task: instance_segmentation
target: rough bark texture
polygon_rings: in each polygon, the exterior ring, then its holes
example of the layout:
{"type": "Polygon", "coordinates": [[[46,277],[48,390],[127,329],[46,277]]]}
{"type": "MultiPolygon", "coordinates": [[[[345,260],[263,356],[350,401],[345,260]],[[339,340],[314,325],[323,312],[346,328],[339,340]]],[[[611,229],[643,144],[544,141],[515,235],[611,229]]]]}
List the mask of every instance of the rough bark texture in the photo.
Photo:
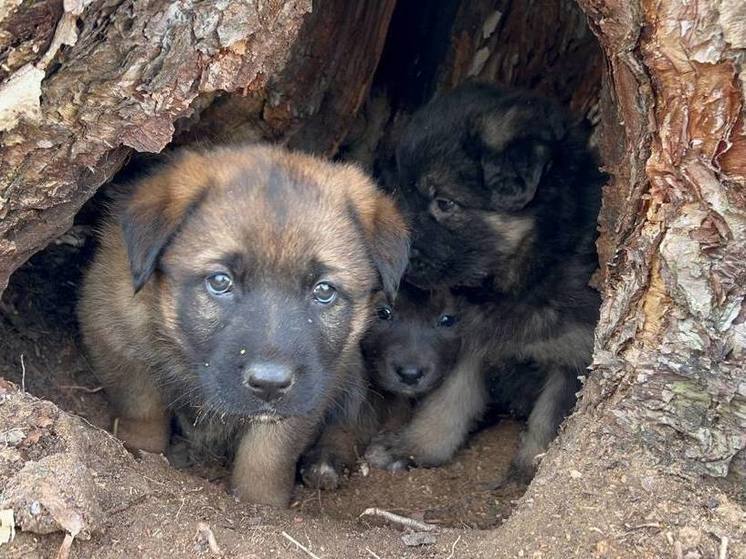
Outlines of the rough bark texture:
{"type": "Polygon", "coordinates": [[[0,129],[2,136],[0,176],[0,293],[14,269],[68,227],[78,208],[120,168],[132,152],[161,152],[179,130],[179,142],[209,138],[214,140],[267,138],[289,140],[292,146],[333,153],[365,97],[384,42],[394,1],[345,2],[338,0],[309,0],[250,2],[234,0],[192,2],[90,1],[11,3],[0,14],[0,129]],[[214,101],[215,107],[209,114],[209,133],[194,124],[214,101]]]}
{"type": "Polygon", "coordinates": [[[668,0],[633,2],[580,2],[589,15],[608,59],[608,92],[605,101],[602,137],[606,164],[616,179],[606,190],[600,245],[602,255],[610,255],[602,315],[597,331],[594,371],[584,396],[585,407],[601,406],[619,424],[657,450],[664,461],[683,473],[725,476],[734,457],[746,447],[746,206],[746,137],[744,133],[744,58],[746,43],[746,3],[668,0]]]}
{"type": "Polygon", "coordinates": [[[217,142],[267,139],[284,142],[293,148],[329,155],[335,153],[367,95],[384,45],[396,0],[348,2],[344,0],[316,0],[312,14],[308,16],[295,42],[285,67],[275,71],[264,88],[249,92],[243,96],[223,96],[206,109],[198,123],[177,139],[179,144],[207,138],[217,142]]]}

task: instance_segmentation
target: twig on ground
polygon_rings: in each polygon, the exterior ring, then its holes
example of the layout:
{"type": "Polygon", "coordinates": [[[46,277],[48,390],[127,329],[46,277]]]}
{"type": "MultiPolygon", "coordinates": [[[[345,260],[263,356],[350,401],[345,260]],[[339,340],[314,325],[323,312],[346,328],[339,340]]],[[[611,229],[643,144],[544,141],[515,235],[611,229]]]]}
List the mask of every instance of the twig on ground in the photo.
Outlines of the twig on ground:
{"type": "Polygon", "coordinates": [[[365,510],[361,513],[360,517],[365,516],[376,516],[397,524],[416,530],[423,531],[435,531],[438,527],[434,525],[421,522],[417,520],[399,515],[376,507],[372,507],[365,510]]]}
{"type": "Polygon", "coordinates": [[[76,385],[60,385],[59,388],[64,389],[73,390],[77,390],[85,392],[90,394],[97,393],[103,390],[103,386],[94,387],[92,388],[84,386],[76,385]]]}
{"type": "Polygon", "coordinates": [[[104,513],[104,518],[108,521],[113,517],[127,510],[132,507],[140,504],[150,497],[165,494],[161,491],[153,491],[155,492],[141,494],[130,501],[121,505],[107,509],[104,513]]]}
{"type": "Polygon", "coordinates": [[[70,532],[66,533],[62,543],[54,559],[68,559],[72,544],[74,540],[74,537],[70,532]]]}
{"type": "Polygon", "coordinates": [[[650,528],[660,529],[661,525],[656,522],[651,522],[649,523],[645,523],[633,526],[625,525],[627,532],[641,529],[650,528]]]}
{"type": "Polygon", "coordinates": [[[728,546],[729,542],[729,538],[726,536],[722,536],[721,539],[719,550],[719,559],[727,559],[728,546]]]}
{"type": "Polygon", "coordinates": [[[289,541],[294,544],[308,555],[314,559],[321,559],[286,532],[282,530],[281,535],[289,541]]]}
{"type": "Polygon", "coordinates": [[[447,557],[446,559],[453,559],[455,552],[455,548],[461,538],[461,535],[459,535],[456,540],[452,544],[450,553],[447,557]]]}
{"type": "Polygon", "coordinates": [[[24,395],[26,391],[25,387],[26,369],[24,359],[24,354],[20,354],[20,360],[22,372],[22,376],[21,383],[22,392],[24,395]]]}
{"type": "Polygon", "coordinates": [[[382,558],[370,549],[371,548],[365,547],[366,551],[375,559],[380,559],[382,558]]]}
{"type": "Polygon", "coordinates": [[[178,521],[179,516],[185,504],[185,499],[186,498],[182,497],[181,502],[179,509],[178,509],[174,519],[174,523],[177,523],[178,521]]]}

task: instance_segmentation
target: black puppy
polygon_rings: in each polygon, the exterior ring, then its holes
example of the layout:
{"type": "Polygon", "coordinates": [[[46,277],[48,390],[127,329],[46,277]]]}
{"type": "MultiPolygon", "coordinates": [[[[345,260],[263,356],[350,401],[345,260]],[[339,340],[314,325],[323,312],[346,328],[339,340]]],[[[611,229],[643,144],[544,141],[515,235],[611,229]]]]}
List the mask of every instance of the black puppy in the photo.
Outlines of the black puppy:
{"type": "MultiPolygon", "coordinates": [[[[397,146],[398,177],[403,200],[409,212],[413,229],[413,248],[407,280],[423,288],[451,287],[475,304],[462,320],[462,332],[470,347],[458,367],[465,370],[454,378],[480,379],[480,371],[504,371],[503,363],[532,362],[543,372],[543,387],[528,418],[528,427],[514,463],[520,473],[531,475],[535,457],[543,452],[574,404],[579,377],[590,362],[600,296],[587,285],[598,262],[594,245],[603,176],[587,146],[587,138],[553,102],[524,91],[506,90],[483,84],[469,84],[437,98],[414,115],[397,146]]],[[[444,383],[438,406],[422,407],[416,420],[441,433],[439,449],[430,449],[430,454],[450,458],[455,415],[478,416],[487,398],[470,396],[464,401],[464,382],[444,383]]],[[[401,456],[412,454],[409,448],[396,449],[401,456]]],[[[472,380],[469,386],[480,386],[479,380],[472,380]]]]}
{"type": "Polygon", "coordinates": [[[444,417],[453,414],[452,423],[463,423],[462,429],[451,429],[446,457],[441,449],[443,434],[440,430],[418,420],[421,408],[439,407],[441,389],[444,383],[460,382],[467,388],[461,392],[463,405],[481,410],[484,387],[481,379],[457,378],[463,371],[457,367],[461,354],[462,343],[460,317],[463,311],[464,301],[447,290],[425,291],[406,283],[400,288],[394,307],[383,304],[378,307],[378,319],[365,336],[361,345],[374,392],[372,398],[377,406],[383,430],[373,441],[366,452],[366,460],[374,467],[395,470],[405,468],[411,460],[421,465],[436,465],[446,460],[463,442],[476,417],[466,417],[462,410],[442,406],[441,413],[444,417]],[[470,396],[478,398],[477,402],[468,401],[470,396]],[[478,381],[477,385],[469,386],[470,381],[478,381]],[[376,402],[382,395],[384,402],[376,402]],[[403,411],[405,402],[409,407],[403,411]]]}
{"type": "Polygon", "coordinates": [[[424,396],[439,386],[444,376],[454,365],[461,343],[458,333],[459,305],[457,299],[447,290],[431,292],[403,283],[398,293],[395,308],[385,303],[377,307],[378,319],[367,332],[362,343],[363,354],[373,383],[377,388],[390,393],[412,398],[424,396]]]}

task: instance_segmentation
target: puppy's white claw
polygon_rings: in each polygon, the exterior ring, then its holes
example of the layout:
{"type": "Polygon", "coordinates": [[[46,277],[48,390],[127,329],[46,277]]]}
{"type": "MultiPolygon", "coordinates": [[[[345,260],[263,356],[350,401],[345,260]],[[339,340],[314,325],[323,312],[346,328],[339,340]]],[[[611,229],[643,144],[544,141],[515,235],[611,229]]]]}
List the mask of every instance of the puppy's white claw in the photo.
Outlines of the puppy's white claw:
{"type": "Polygon", "coordinates": [[[408,471],[409,467],[409,460],[400,459],[392,462],[387,468],[390,472],[394,473],[398,473],[408,471]]]}
{"type": "Polygon", "coordinates": [[[365,454],[365,459],[371,467],[379,469],[387,469],[390,463],[392,463],[393,459],[386,447],[379,444],[372,444],[367,450],[365,454]]]}
{"type": "Polygon", "coordinates": [[[340,483],[340,479],[339,475],[333,466],[325,462],[321,462],[310,466],[302,471],[301,474],[305,485],[316,489],[329,490],[337,489],[340,483]]]}

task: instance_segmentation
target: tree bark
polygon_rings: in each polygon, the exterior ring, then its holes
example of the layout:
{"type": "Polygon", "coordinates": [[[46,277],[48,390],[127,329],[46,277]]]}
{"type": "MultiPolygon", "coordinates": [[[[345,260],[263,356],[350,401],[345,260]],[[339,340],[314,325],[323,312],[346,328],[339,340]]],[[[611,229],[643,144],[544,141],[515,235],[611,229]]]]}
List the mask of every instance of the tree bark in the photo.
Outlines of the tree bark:
{"type": "Polygon", "coordinates": [[[207,138],[217,141],[265,138],[287,141],[294,146],[332,154],[343,137],[367,93],[383,45],[395,0],[351,2],[331,0],[298,0],[249,3],[239,0],[184,2],[114,0],[46,1],[28,3],[11,2],[0,14],[0,255],[0,294],[13,270],[70,226],[74,215],[98,187],[113,176],[133,152],[160,152],[177,136],[177,144],[207,138]]]}
{"type": "Polygon", "coordinates": [[[734,457],[746,447],[746,196],[746,136],[744,132],[744,80],[742,63],[746,39],[746,4],[730,2],[689,2],[670,0],[615,3],[583,0],[580,4],[587,12],[607,56],[608,69],[602,133],[604,159],[615,180],[606,189],[599,246],[608,263],[604,302],[597,332],[594,369],[583,398],[584,407],[602,407],[623,428],[643,440],[681,473],[725,476],[734,457]]]}
{"type": "Polygon", "coordinates": [[[441,67],[439,82],[440,88],[450,88],[469,78],[529,88],[559,100],[580,118],[586,117],[597,123],[600,80],[603,58],[598,43],[588,27],[583,13],[574,0],[531,0],[519,2],[507,0],[478,0],[461,3],[452,28],[451,48],[441,67]]]}

